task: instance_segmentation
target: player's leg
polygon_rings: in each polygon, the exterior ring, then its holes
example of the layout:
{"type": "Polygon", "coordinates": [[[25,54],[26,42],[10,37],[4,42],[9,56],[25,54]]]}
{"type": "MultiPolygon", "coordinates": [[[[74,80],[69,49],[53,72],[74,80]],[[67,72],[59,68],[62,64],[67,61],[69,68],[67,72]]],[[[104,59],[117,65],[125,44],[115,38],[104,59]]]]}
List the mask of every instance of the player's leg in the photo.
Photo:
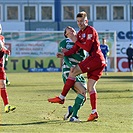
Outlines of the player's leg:
{"type": "MultiPolygon", "coordinates": [[[[61,95],[64,97],[66,97],[67,94],[71,87],[72,88],[74,86],[76,79],[76,77],[77,75],[82,73],[82,72],[78,65],[74,67],[69,73],[69,75],[65,84],[62,90],[61,95]]],[[[56,103],[63,104],[64,102],[65,101],[61,99],[58,97],[54,97],[56,98],[51,98],[47,100],[52,103],[56,103]]]]}
{"type": "MultiPolygon", "coordinates": [[[[93,111],[96,111],[96,107],[97,103],[96,100],[97,100],[96,98],[97,96],[95,88],[96,82],[99,78],[99,77],[102,73],[104,67],[102,67],[103,68],[99,70],[99,66],[101,67],[102,63],[98,60],[100,59],[96,59],[92,57],[88,57],[85,61],[80,63],[80,68],[81,68],[83,72],[87,71],[87,76],[88,80],[87,85],[87,89],[89,93],[90,97],[90,101],[92,108],[93,111]]],[[[89,118],[88,118],[89,120],[91,119],[89,118]]],[[[105,67],[105,64],[104,65],[105,67]]]]}
{"type": "Polygon", "coordinates": [[[70,119],[71,122],[80,121],[78,118],[78,112],[81,107],[81,105],[82,107],[85,101],[85,97],[83,95],[79,94],[78,94],[75,100],[75,102],[72,108],[73,112],[72,111],[72,115],[70,119]]]}
{"type": "Polygon", "coordinates": [[[4,107],[5,106],[9,103],[8,100],[8,96],[6,91],[6,87],[4,82],[6,81],[2,79],[1,78],[0,82],[1,96],[4,103],[4,107]]]}
{"type": "Polygon", "coordinates": [[[101,65],[100,67],[93,71],[89,73],[87,73],[88,82],[87,83],[87,89],[89,93],[90,97],[90,102],[92,109],[92,111],[87,121],[92,121],[98,118],[97,107],[97,96],[96,85],[98,81],[102,74],[103,70],[105,66],[105,64],[101,65]]]}
{"type": "Polygon", "coordinates": [[[129,59],[129,65],[130,73],[132,71],[131,64],[132,62],[131,61],[133,60],[129,59]]]}
{"type": "Polygon", "coordinates": [[[97,92],[95,87],[97,82],[97,81],[92,79],[88,79],[87,88],[88,91],[90,96],[90,102],[92,109],[92,111],[87,121],[92,121],[96,119],[97,117],[98,119],[97,106],[97,92]]]}
{"type": "Polygon", "coordinates": [[[130,62],[130,72],[132,72],[133,70],[133,59],[131,57],[130,62]]]}
{"type": "Polygon", "coordinates": [[[8,79],[8,77],[6,77],[6,85],[8,85],[9,87],[10,83],[8,79]]]}
{"type": "Polygon", "coordinates": [[[80,83],[82,82],[76,82],[74,86],[75,86],[75,88],[78,92],[78,94],[75,100],[75,102],[73,106],[73,113],[71,119],[70,117],[70,121],[80,121],[78,118],[78,112],[79,110],[83,105],[86,99],[86,88],[80,83]]]}
{"type": "MultiPolygon", "coordinates": [[[[91,61],[93,58],[92,59],[88,58],[85,59],[85,60],[79,63],[79,64],[72,68],[71,69],[69,73],[69,75],[65,84],[61,93],[61,95],[63,95],[65,97],[70,89],[71,88],[74,86],[76,80],[76,76],[80,74],[84,73],[88,71],[88,69],[86,65],[87,64],[91,64],[91,61]]],[[[60,97],[56,98],[58,97],[54,98],[55,99],[51,98],[53,99],[48,99],[49,102],[56,103],[60,103],[59,98],[60,97]]],[[[64,103],[63,101],[62,104],[64,103]]]]}
{"type": "Polygon", "coordinates": [[[104,71],[105,69],[105,75],[108,75],[107,70],[108,60],[106,56],[105,59],[106,65],[104,71]]]}
{"type": "Polygon", "coordinates": [[[68,108],[68,112],[64,115],[64,120],[66,120],[71,116],[70,120],[71,122],[75,122],[80,121],[78,118],[78,112],[81,107],[81,105],[82,107],[86,99],[86,88],[84,87],[87,87],[82,84],[80,83],[82,82],[75,82],[74,87],[75,90],[78,94],[75,100],[75,102],[73,106],[69,106],[68,108]]]}
{"type": "Polygon", "coordinates": [[[71,88],[74,86],[76,80],[76,76],[82,73],[82,72],[79,66],[77,64],[75,67],[71,68],[69,75],[65,84],[61,93],[63,96],[66,96],[68,92],[70,89],[71,88]]]}
{"type": "Polygon", "coordinates": [[[131,64],[131,60],[132,59],[128,58],[128,67],[131,72],[131,67],[130,69],[131,64]]]}
{"type": "MultiPolygon", "coordinates": [[[[65,65],[63,65],[62,68],[62,77],[64,84],[65,84],[69,74],[70,70],[70,68],[65,65]]],[[[53,98],[49,98],[48,101],[52,103],[56,103],[63,104],[65,99],[65,95],[64,97],[61,93],[59,96],[53,98]]]]}
{"type": "Polygon", "coordinates": [[[6,84],[5,75],[6,74],[2,73],[0,75],[0,91],[1,97],[3,101],[5,108],[5,112],[8,113],[10,111],[12,111],[16,109],[16,107],[9,105],[8,95],[6,91],[6,84]]]}
{"type": "Polygon", "coordinates": [[[0,93],[5,107],[5,112],[8,113],[10,111],[12,111],[16,109],[16,107],[9,105],[8,96],[7,92],[6,91],[5,81],[6,82],[5,80],[0,80],[0,93]]]}
{"type": "MultiPolygon", "coordinates": [[[[8,58],[5,58],[4,69],[7,70],[6,65],[7,67],[8,62],[8,58]],[[6,59],[7,59],[7,60],[6,61],[6,59]]],[[[6,85],[10,85],[10,83],[7,76],[6,77],[6,85]]],[[[6,56],[7,56],[7,55],[6,54],[6,56]]]]}
{"type": "Polygon", "coordinates": [[[108,75],[107,70],[107,65],[106,63],[105,70],[105,75],[108,75]]]}

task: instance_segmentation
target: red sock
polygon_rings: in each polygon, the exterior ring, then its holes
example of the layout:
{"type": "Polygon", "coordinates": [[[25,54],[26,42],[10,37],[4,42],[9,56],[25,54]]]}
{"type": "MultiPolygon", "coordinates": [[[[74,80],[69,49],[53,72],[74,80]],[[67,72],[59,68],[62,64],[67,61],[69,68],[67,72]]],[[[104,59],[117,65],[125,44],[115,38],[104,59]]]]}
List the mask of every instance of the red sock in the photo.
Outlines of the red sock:
{"type": "Polygon", "coordinates": [[[97,93],[95,91],[91,91],[90,94],[90,101],[92,109],[93,111],[93,109],[97,109],[97,93]]]}
{"type": "Polygon", "coordinates": [[[61,94],[64,96],[66,96],[71,87],[74,86],[75,80],[75,78],[68,77],[68,78],[64,86],[61,94]]]}
{"type": "Polygon", "coordinates": [[[6,90],[6,88],[2,88],[0,89],[1,91],[1,96],[4,103],[4,106],[8,104],[8,96],[6,90]]]}

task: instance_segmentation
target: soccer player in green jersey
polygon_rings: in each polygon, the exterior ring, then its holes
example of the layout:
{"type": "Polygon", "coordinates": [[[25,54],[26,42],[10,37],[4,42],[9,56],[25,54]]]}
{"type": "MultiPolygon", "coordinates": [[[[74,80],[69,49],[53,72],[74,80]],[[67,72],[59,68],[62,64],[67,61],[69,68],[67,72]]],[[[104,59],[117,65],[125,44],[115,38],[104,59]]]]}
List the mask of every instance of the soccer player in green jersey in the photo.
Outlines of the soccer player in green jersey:
{"type": "MultiPolygon", "coordinates": [[[[5,57],[4,68],[5,70],[8,62],[8,54],[5,54],[4,57],[5,57]]],[[[6,77],[6,85],[8,85],[9,87],[10,83],[7,76],[6,77]]]]}
{"type": "MultiPolygon", "coordinates": [[[[77,94],[77,96],[75,100],[75,102],[73,106],[68,106],[68,111],[64,116],[64,120],[66,120],[71,116],[70,120],[71,122],[75,122],[80,121],[78,118],[77,114],[79,109],[80,109],[81,105],[82,107],[84,103],[86,98],[86,82],[84,76],[81,74],[76,77],[76,81],[73,87],[72,88],[77,94]]],[[[63,58],[62,67],[62,76],[64,83],[64,85],[68,77],[71,67],[74,67],[75,65],[86,57],[86,54],[84,50],[79,50],[78,53],[63,58]]],[[[65,33],[70,31],[69,26],[67,27],[66,28],[64,32],[64,36],[67,37],[62,41],[60,42],[59,47],[59,51],[60,51],[64,48],[68,49],[68,50],[72,48],[74,44],[65,34],[67,34],[65,33]]],[[[61,99],[65,99],[65,97],[64,96],[60,94],[59,96],[61,99]]],[[[52,98],[48,99],[49,102],[53,103],[52,100],[52,98]]],[[[59,104],[61,104],[65,103],[63,102],[61,103],[59,104]]],[[[77,32],[73,29],[75,32],[75,33],[77,32]]]]}

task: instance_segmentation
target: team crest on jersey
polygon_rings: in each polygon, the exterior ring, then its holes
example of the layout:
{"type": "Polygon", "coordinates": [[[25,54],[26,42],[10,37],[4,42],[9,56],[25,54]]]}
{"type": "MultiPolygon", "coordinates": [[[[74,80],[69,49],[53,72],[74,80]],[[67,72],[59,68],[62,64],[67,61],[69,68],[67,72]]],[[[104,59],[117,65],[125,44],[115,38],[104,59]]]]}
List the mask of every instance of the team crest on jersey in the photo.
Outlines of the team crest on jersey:
{"type": "Polygon", "coordinates": [[[92,34],[88,34],[87,40],[90,40],[92,36],[92,34]]]}
{"type": "Polygon", "coordinates": [[[86,36],[85,32],[83,35],[82,33],[82,38],[85,38],[86,36]]]}

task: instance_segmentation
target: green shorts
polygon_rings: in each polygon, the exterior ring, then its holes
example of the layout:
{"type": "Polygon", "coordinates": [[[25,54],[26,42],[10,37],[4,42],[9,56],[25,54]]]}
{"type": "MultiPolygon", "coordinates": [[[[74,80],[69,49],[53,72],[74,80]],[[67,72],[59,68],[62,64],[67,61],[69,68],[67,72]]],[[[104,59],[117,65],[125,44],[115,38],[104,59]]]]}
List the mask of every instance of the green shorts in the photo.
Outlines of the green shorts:
{"type": "MultiPolygon", "coordinates": [[[[65,83],[68,77],[70,70],[70,68],[63,68],[62,70],[62,74],[63,82],[65,83]]],[[[77,76],[76,77],[76,82],[81,82],[84,87],[86,88],[87,84],[86,86],[86,81],[83,75],[81,74],[77,76]]],[[[74,87],[71,88],[75,91],[74,87]]]]}

